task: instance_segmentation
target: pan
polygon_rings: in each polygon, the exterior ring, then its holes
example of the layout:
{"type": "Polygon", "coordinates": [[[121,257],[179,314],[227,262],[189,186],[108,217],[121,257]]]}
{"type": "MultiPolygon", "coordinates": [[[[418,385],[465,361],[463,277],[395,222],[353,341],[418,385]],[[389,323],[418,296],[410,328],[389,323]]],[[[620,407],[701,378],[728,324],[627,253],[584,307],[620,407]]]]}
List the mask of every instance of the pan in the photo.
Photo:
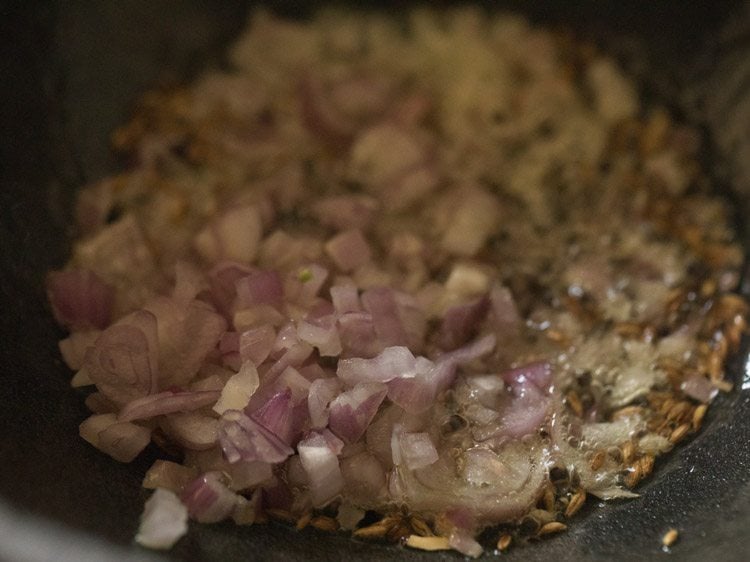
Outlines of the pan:
{"type": "MultiPolygon", "coordinates": [[[[155,457],[151,451],[127,466],[116,463],[82,442],[74,428],[88,415],[81,395],[68,388],[69,373],[59,358],[56,343],[61,334],[52,322],[44,300],[43,273],[64,263],[70,248],[71,203],[75,187],[114,171],[118,165],[107,148],[110,130],[125,120],[139,92],[161,82],[186,81],[203,66],[220,64],[222,49],[243,27],[250,5],[241,1],[124,0],[120,2],[11,2],[1,9],[0,120],[0,492],[0,560],[140,560],[458,560],[458,554],[429,554],[274,524],[241,528],[223,524],[195,526],[168,554],[154,554],[137,547],[132,541],[146,494],[139,486],[143,474],[155,457]]],[[[704,162],[733,202],[743,239],[750,249],[746,222],[750,192],[750,6],[739,2],[641,3],[548,1],[535,3],[505,2],[500,7],[523,10],[532,20],[569,29],[611,51],[639,80],[645,95],[666,101],[679,115],[703,127],[712,143],[704,162]]],[[[668,557],[681,560],[746,560],[750,553],[750,379],[746,373],[747,344],[728,366],[736,390],[719,398],[702,432],[687,445],[659,460],[655,477],[640,487],[641,499],[604,505],[591,503],[568,533],[502,554],[504,560],[655,560],[668,557]],[[680,540],[669,553],[662,550],[661,535],[672,526],[680,530],[680,540]]],[[[315,7],[310,2],[271,2],[272,10],[302,18],[315,7]]],[[[404,3],[367,3],[367,7],[391,11],[404,3]]]]}

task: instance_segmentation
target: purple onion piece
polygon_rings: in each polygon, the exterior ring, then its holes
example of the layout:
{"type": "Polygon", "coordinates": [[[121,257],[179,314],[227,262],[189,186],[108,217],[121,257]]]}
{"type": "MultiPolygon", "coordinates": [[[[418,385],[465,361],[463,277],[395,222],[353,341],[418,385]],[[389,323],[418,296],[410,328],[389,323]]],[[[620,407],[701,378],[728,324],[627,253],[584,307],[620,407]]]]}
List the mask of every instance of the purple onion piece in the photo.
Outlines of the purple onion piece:
{"type": "Polygon", "coordinates": [[[231,463],[241,461],[261,461],[269,463],[278,463],[283,461],[294,452],[292,448],[273,433],[260,424],[242,412],[235,410],[228,410],[222,416],[219,423],[218,438],[225,458],[231,463]]]}
{"type": "Polygon", "coordinates": [[[330,403],[329,426],[332,432],[348,443],[354,443],[362,436],[378,410],[388,391],[387,385],[380,383],[359,383],[354,388],[340,394],[330,403]]]}
{"type": "Polygon", "coordinates": [[[207,472],[186,485],[181,494],[180,498],[187,508],[190,517],[198,522],[207,523],[213,523],[221,521],[229,517],[232,513],[237,503],[237,495],[224,485],[221,479],[223,475],[219,472],[207,472]]]}
{"type": "Polygon", "coordinates": [[[166,391],[133,400],[125,405],[118,415],[119,421],[129,421],[145,419],[178,412],[190,412],[214,404],[221,394],[219,391],[166,391]]]}
{"type": "Polygon", "coordinates": [[[46,283],[47,295],[56,321],[62,326],[70,330],[103,329],[109,324],[114,300],[114,291],[94,272],[84,269],[50,272],[47,276],[46,283]]]}

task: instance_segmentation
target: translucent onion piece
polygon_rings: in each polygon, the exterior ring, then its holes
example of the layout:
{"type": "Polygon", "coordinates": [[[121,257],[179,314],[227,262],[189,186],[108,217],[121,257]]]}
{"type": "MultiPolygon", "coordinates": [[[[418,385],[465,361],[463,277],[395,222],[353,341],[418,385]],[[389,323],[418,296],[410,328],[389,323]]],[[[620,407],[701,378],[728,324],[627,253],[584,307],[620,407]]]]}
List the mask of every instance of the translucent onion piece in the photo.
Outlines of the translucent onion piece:
{"type": "Polygon", "coordinates": [[[260,382],[257,370],[252,361],[245,361],[242,365],[239,372],[233,375],[229,378],[221,391],[221,395],[213,407],[213,410],[220,415],[229,410],[241,410],[246,407],[252,396],[259,386],[260,382]]]}
{"type": "Polygon", "coordinates": [[[157,488],[145,504],[139,529],[134,540],[139,544],[148,548],[166,550],[171,548],[187,531],[188,509],[172,491],[161,488],[157,488]]]}
{"type": "Polygon", "coordinates": [[[186,485],[198,476],[198,472],[195,468],[189,467],[170,461],[159,459],[149,468],[144,477],[142,484],[143,488],[150,489],[163,488],[176,493],[180,493],[186,485]]]}
{"type": "Polygon", "coordinates": [[[339,360],[337,368],[337,375],[346,385],[351,386],[361,382],[387,382],[397,377],[413,373],[416,366],[416,359],[407,347],[395,346],[384,349],[379,355],[371,359],[354,358],[339,360]]]}

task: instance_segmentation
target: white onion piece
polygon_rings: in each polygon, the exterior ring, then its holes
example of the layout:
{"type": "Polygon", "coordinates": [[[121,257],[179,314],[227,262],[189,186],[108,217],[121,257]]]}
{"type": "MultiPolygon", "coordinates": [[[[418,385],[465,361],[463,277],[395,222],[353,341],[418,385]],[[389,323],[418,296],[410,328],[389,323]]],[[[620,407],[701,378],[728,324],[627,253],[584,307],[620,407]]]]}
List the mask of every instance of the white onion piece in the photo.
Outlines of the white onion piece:
{"type": "Polygon", "coordinates": [[[324,427],[328,424],[329,414],[329,404],[339,393],[341,389],[338,378],[320,378],[311,383],[308,396],[308,406],[312,429],[320,429],[324,427]]]}
{"type": "Polygon", "coordinates": [[[142,484],[143,488],[150,489],[163,488],[171,491],[175,493],[180,493],[188,483],[198,476],[198,472],[195,468],[189,467],[170,461],[159,459],[149,468],[144,477],[142,484]]]}
{"type": "Polygon", "coordinates": [[[318,295],[328,278],[329,273],[328,269],[316,263],[312,263],[302,267],[297,271],[293,281],[296,286],[296,295],[294,299],[298,304],[309,307],[318,295]]]}
{"type": "Polygon", "coordinates": [[[379,383],[359,383],[351,389],[340,394],[330,403],[329,426],[334,433],[348,443],[354,443],[363,435],[369,424],[377,412],[388,391],[386,385],[379,383]]]}
{"type": "Polygon", "coordinates": [[[96,340],[102,332],[98,330],[88,330],[86,331],[79,331],[71,333],[69,337],[61,340],[58,345],[64,361],[70,369],[76,371],[82,368],[85,360],[85,355],[88,348],[94,345],[96,340]]]}
{"type": "Polygon", "coordinates": [[[152,432],[147,428],[126,422],[120,422],[114,414],[100,414],[91,416],[79,425],[79,434],[85,440],[101,451],[109,455],[120,462],[128,463],[136,458],[150,442],[152,432]]]}
{"type": "Polygon", "coordinates": [[[148,548],[165,550],[169,549],[183,536],[187,533],[188,509],[172,491],[161,488],[157,488],[145,504],[138,532],[134,538],[137,543],[148,548]]]}
{"type": "Polygon", "coordinates": [[[331,299],[335,312],[339,315],[351,312],[357,312],[361,311],[361,304],[359,298],[359,294],[356,285],[352,284],[340,284],[330,287],[330,293],[331,299]]]}
{"type": "Polygon", "coordinates": [[[313,76],[308,76],[300,82],[299,91],[302,121],[311,133],[315,134],[319,139],[335,147],[344,147],[350,143],[354,133],[355,127],[354,123],[347,119],[328,98],[320,78],[313,76]]]}
{"type": "Polygon", "coordinates": [[[173,298],[178,302],[187,305],[201,293],[210,289],[208,279],[200,269],[192,263],[180,260],[175,265],[175,285],[172,294],[173,298]]]}
{"type": "Polygon", "coordinates": [[[262,504],[262,490],[259,488],[254,491],[250,499],[238,495],[236,504],[232,514],[232,519],[236,525],[252,525],[257,520],[262,504]]]}
{"type": "Polygon", "coordinates": [[[203,523],[213,523],[221,521],[227,518],[232,514],[237,502],[237,495],[223,484],[221,472],[208,472],[195,479],[186,485],[180,496],[181,501],[186,505],[190,518],[203,523]]]}
{"type": "Polygon", "coordinates": [[[218,427],[218,420],[212,417],[192,412],[187,413],[174,413],[164,417],[161,421],[160,426],[168,436],[178,444],[188,449],[200,450],[212,448],[216,444],[218,427]]]}
{"type": "Polygon", "coordinates": [[[387,382],[397,377],[413,373],[416,366],[416,359],[407,347],[399,346],[385,348],[379,355],[371,359],[354,358],[339,360],[337,367],[337,376],[349,387],[361,382],[387,382]]]}
{"type": "Polygon", "coordinates": [[[301,462],[309,478],[311,495],[314,507],[323,507],[338,496],[342,491],[344,483],[338,459],[329,439],[321,433],[313,431],[308,437],[300,442],[297,447],[301,462]]]}
{"type": "Polygon", "coordinates": [[[372,220],[373,216],[379,205],[377,200],[369,196],[363,195],[339,195],[323,197],[312,204],[311,213],[321,224],[339,230],[344,230],[354,228],[367,228],[372,220]]]}
{"type": "Polygon", "coordinates": [[[94,383],[91,379],[85,367],[78,370],[71,379],[70,383],[71,387],[76,388],[94,385],[94,383]]]}
{"type": "Polygon", "coordinates": [[[405,432],[394,429],[398,450],[398,459],[394,455],[394,465],[405,465],[409,470],[413,470],[426,467],[434,463],[438,460],[438,453],[429,434],[425,432],[413,433],[405,432]]]}
{"type": "Polygon", "coordinates": [[[300,320],[297,325],[297,332],[300,339],[317,348],[321,356],[328,357],[336,357],[343,351],[336,324],[336,317],[331,315],[311,321],[300,320]]]}
{"type": "Polygon", "coordinates": [[[117,416],[120,421],[130,421],[150,418],[156,416],[170,414],[178,412],[187,412],[199,409],[214,404],[221,394],[216,391],[167,391],[136,399],[126,404],[117,416]]]}
{"type": "Polygon", "coordinates": [[[240,411],[228,410],[221,416],[218,435],[222,450],[226,459],[231,463],[242,460],[247,461],[261,461],[271,463],[278,463],[283,461],[294,452],[291,447],[270,431],[240,411]]]}
{"type": "Polygon", "coordinates": [[[382,500],[386,492],[386,473],[382,465],[374,455],[365,451],[340,460],[340,467],[345,483],[343,495],[352,502],[362,507],[376,507],[382,500]]]}
{"type": "Polygon", "coordinates": [[[269,356],[274,344],[276,337],[276,333],[273,327],[269,325],[264,325],[240,333],[239,344],[239,351],[241,358],[245,361],[250,361],[257,366],[262,364],[269,356]]]}
{"type": "Polygon", "coordinates": [[[370,261],[372,255],[370,247],[360,229],[356,228],[341,232],[326,242],[324,247],[325,251],[340,271],[347,273],[351,272],[370,261]]]}
{"type": "Polygon", "coordinates": [[[343,503],[338,507],[337,512],[336,519],[341,529],[349,531],[354,530],[359,523],[364,517],[366,512],[362,509],[351,505],[347,503],[343,503]]]}
{"type": "Polygon", "coordinates": [[[84,365],[91,379],[105,396],[114,402],[122,404],[155,391],[157,387],[158,344],[156,318],[151,312],[137,311],[120,320],[103,331],[96,341],[94,346],[88,348],[85,357],[84,365]]]}
{"type": "Polygon", "coordinates": [[[245,361],[242,365],[239,372],[231,376],[221,391],[221,395],[213,407],[213,410],[220,415],[229,410],[242,410],[248,403],[259,386],[260,382],[257,370],[252,361],[245,361]]]}
{"type": "Polygon", "coordinates": [[[80,330],[103,329],[109,324],[114,300],[114,291],[94,272],[84,269],[62,271],[54,271],[47,274],[46,285],[47,294],[55,320],[62,326],[72,331],[80,330]]]}
{"type": "Polygon", "coordinates": [[[259,211],[255,206],[249,205],[248,206],[233,208],[217,218],[197,234],[194,240],[194,247],[201,256],[208,261],[214,262],[220,259],[225,259],[248,263],[255,259],[262,233],[262,219],[259,211]]]}

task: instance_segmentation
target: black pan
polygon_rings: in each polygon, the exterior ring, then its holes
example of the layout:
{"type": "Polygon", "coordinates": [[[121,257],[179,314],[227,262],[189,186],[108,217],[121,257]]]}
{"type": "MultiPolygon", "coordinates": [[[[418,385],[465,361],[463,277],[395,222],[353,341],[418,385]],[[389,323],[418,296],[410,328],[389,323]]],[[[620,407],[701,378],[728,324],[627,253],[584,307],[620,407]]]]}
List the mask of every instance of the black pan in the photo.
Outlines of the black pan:
{"type": "MultiPolygon", "coordinates": [[[[146,493],[139,488],[142,475],[154,457],[152,451],[129,465],[118,464],[79,440],[76,427],[87,414],[82,395],[68,388],[69,373],[59,359],[55,343],[61,335],[51,320],[42,291],[44,271],[64,264],[69,248],[70,205],[75,187],[117,168],[107,148],[108,133],[125,118],[138,93],[162,80],[185,80],[205,63],[219,63],[221,50],[246,20],[247,4],[239,1],[122,0],[118,2],[28,2],[0,6],[0,360],[0,560],[329,560],[342,559],[459,560],[455,553],[433,555],[306,530],[299,532],[279,524],[241,528],[223,524],[196,526],[169,554],[152,554],[131,542],[146,493]]],[[[646,94],[665,100],[691,120],[702,123],[715,145],[706,158],[719,184],[734,192],[739,223],[745,240],[750,240],[744,220],[748,213],[750,167],[750,5],[738,3],[644,3],[561,0],[537,3],[510,2],[538,21],[567,27],[606,46],[640,77],[646,94]]],[[[640,487],[641,499],[605,505],[590,504],[567,533],[502,555],[504,560],[647,560],[671,557],[676,560],[750,560],[750,390],[746,372],[747,344],[729,367],[737,391],[718,399],[701,434],[677,451],[657,462],[657,475],[640,487]],[[669,527],[680,529],[680,538],[670,554],[662,552],[660,538],[669,527]]],[[[304,15],[299,2],[275,2],[275,9],[304,15]]]]}

